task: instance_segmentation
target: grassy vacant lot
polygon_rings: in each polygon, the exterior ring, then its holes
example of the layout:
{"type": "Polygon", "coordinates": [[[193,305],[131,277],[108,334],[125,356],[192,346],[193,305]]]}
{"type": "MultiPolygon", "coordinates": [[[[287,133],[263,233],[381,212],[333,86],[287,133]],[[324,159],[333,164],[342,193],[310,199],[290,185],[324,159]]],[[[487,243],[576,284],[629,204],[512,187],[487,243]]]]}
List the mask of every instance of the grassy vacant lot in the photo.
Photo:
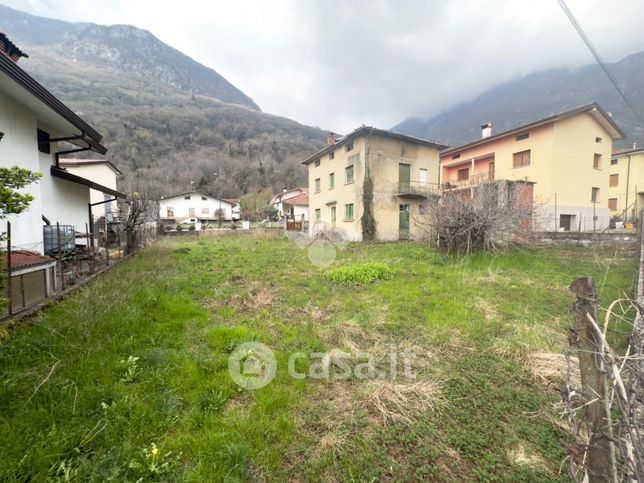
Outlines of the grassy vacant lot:
{"type": "Polygon", "coordinates": [[[636,260],[627,253],[576,248],[545,248],[453,260],[414,243],[351,245],[339,252],[335,267],[378,261],[386,279],[363,285],[343,284],[345,272],[334,278],[309,263],[307,252],[290,241],[230,238],[218,240],[173,240],[151,247],[12,332],[5,331],[0,348],[0,479],[24,481],[63,478],[74,480],[280,480],[408,480],[412,479],[557,480],[567,436],[552,406],[558,395],[533,373],[531,353],[558,352],[565,346],[571,300],[566,288],[576,276],[595,275],[604,303],[632,289],[636,260]],[[380,356],[392,350],[416,353],[417,382],[398,380],[395,386],[376,380],[321,381],[291,378],[286,371],[288,357],[293,351],[317,352],[335,349],[350,352],[367,351],[380,356]],[[251,393],[236,386],[228,374],[228,355],[239,343],[259,340],[274,349],[278,364],[277,378],[264,388],[251,393]]]}

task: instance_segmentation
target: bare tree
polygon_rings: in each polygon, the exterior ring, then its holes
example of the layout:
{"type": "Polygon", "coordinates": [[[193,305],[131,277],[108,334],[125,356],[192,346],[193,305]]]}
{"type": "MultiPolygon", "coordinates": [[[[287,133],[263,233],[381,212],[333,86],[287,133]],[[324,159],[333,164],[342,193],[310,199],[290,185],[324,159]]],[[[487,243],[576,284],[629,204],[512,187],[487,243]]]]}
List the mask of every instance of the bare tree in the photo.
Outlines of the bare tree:
{"type": "Polygon", "coordinates": [[[151,199],[147,193],[135,191],[123,203],[120,209],[124,219],[123,226],[126,236],[126,244],[125,253],[129,254],[135,251],[139,243],[138,236],[139,227],[147,223],[157,221],[158,215],[158,204],[155,200],[151,199]]]}
{"type": "Polygon", "coordinates": [[[534,210],[532,184],[524,181],[499,180],[483,182],[475,186],[446,190],[441,197],[432,197],[427,201],[425,213],[418,224],[425,228],[445,251],[468,254],[477,249],[494,250],[504,246],[527,241],[531,235],[534,210]]]}

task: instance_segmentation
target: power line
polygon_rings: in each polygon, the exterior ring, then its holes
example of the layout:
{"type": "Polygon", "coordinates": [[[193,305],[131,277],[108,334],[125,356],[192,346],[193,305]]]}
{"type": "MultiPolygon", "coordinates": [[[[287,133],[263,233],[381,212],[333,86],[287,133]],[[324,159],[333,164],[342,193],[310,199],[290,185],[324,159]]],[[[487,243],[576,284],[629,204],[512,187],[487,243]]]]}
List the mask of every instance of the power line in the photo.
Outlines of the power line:
{"type": "Polygon", "coordinates": [[[607,76],[626,104],[632,111],[642,124],[644,124],[644,120],[640,115],[619,86],[615,78],[605,62],[590,40],[570,9],[568,7],[564,0],[557,0],[566,15],[573,25],[577,32],[607,76]]]}

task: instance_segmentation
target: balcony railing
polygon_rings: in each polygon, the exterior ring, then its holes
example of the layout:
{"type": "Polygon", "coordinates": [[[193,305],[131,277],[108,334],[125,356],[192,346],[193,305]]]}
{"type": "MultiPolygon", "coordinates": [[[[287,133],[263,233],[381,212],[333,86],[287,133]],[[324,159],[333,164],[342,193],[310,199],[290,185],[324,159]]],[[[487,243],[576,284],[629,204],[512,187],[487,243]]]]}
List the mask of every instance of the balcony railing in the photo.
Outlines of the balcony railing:
{"type": "Polygon", "coordinates": [[[459,189],[471,187],[478,185],[485,182],[491,181],[495,180],[494,173],[484,172],[485,173],[480,173],[470,176],[466,179],[462,179],[460,180],[456,178],[451,179],[445,182],[441,183],[441,190],[459,189]]]}
{"type": "Polygon", "coordinates": [[[433,195],[440,195],[440,187],[436,184],[425,181],[413,180],[405,182],[399,182],[396,187],[398,196],[403,197],[413,197],[426,198],[433,195]]]}

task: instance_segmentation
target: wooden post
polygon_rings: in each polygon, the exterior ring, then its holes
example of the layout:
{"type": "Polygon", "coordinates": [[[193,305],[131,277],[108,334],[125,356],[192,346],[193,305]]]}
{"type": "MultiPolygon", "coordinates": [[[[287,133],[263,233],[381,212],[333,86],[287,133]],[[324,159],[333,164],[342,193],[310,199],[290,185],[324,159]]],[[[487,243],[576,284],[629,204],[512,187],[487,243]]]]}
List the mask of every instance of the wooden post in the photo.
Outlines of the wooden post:
{"type": "Polygon", "coordinates": [[[609,420],[605,402],[606,396],[605,371],[601,357],[599,356],[601,343],[596,338],[595,334],[588,318],[590,316],[594,321],[598,321],[596,295],[594,279],[590,277],[583,277],[575,280],[569,288],[577,296],[573,308],[577,332],[579,337],[578,354],[582,384],[582,391],[585,403],[585,417],[590,433],[590,440],[586,459],[589,482],[602,482],[611,481],[614,471],[612,464],[610,442],[608,435],[609,420]]]}
{"type": "Polygon", "coordinates": [[[9,319],[13,314],[12,292],[11,265],[11,224],[8,220],[7,223],[7,285],[8,312],[9,319]]]}

